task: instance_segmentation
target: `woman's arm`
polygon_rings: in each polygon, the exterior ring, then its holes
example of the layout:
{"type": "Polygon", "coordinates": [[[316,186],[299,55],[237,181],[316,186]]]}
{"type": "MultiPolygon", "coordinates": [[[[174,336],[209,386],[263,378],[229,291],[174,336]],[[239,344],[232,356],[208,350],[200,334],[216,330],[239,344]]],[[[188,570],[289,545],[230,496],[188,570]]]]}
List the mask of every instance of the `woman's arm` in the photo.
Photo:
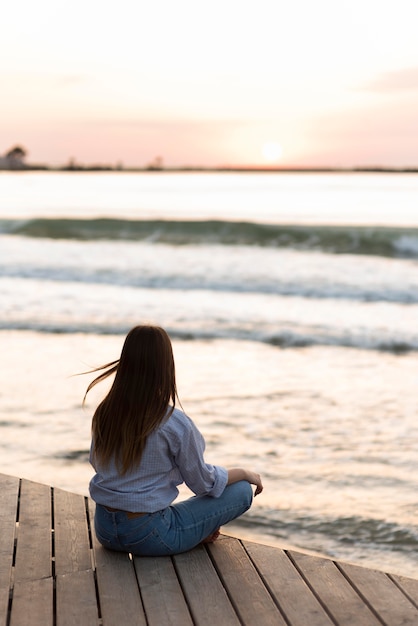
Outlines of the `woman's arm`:
{"type": "Polygon", "coordinates": [[[263,487],[262,482],[260,475],[252,471],[247,470],[242,468],[233,468],[228,470],[228,485],[244,480],[256,486],[255,496],[259,494],[263,491],[263,487]]]}
{"type": "Polygon", "coordinates": [[[167,440],[167,445],[186,485],[197,495],[209,495],[216,497],[221,495],[226,484],[231,484],[244,480],[256,486],[255,496],[262,492],[263,487],[260,475],[254,472],[241,468],[227,469],[223,467],[206,464],[203,457],[205,446],[204,439],[200,432],[189,417],[182,412],[177,410],[173,414],[168,421],[166,427],[168,433],[167,440]]]}

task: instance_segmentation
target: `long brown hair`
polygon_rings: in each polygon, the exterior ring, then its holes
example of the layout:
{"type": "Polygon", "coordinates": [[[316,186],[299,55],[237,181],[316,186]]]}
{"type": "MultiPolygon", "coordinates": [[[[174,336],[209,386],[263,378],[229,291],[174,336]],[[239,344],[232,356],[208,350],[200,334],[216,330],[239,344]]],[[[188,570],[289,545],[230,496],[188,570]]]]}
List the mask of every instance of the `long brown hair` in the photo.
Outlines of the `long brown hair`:
{"type": "Polygon", "coordinates": [[[95,385],[115,373],[115,377],[109,392],[95,410],[92,422],[92,434],[95,456],[105,467],[113,459],[122,475],[139,463],[149,434],[162,422],[165,416],[173,412],[177,396],[174,360],[170,338],[164,329],[156,326],[141,326],[133,327],[126,337],[119,360],[111,362],[91,371],[105,370],[88,385],[84,399],[95,385]],[[172,408],[167,413],[171,402],[172,408]]]}

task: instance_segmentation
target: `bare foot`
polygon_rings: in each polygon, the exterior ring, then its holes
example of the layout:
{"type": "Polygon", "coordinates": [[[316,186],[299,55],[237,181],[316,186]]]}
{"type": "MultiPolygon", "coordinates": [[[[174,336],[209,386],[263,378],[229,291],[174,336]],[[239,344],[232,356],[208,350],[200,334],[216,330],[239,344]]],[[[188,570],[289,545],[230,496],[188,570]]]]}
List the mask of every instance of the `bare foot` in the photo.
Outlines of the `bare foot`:
{"type": "Polygon", "coordinates": [[[203,544],[209,543],[213,543],[220,535],[220,529],[218,529],[215,531],[201,542],[203,544]]]}

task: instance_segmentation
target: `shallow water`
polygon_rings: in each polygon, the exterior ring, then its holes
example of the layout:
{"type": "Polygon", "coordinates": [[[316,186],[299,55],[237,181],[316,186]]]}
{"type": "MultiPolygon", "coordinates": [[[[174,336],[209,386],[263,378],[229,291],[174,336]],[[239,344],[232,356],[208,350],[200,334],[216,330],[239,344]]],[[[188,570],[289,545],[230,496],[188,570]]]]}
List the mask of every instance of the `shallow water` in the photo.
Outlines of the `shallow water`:
{"type": "MultiPolygon", "coordinates": [[[[231,467],[242,464],[261,472],[266,487],[248,514],[230,531],[317,551],[333,556],[415,576],[418,563],[417,494],[416,460],[418,450],[415,387],[418,358],[416,354],[400,356],[340,348],[315,347],[286,350],[248,341],[174,341],[180,398],[187,413],[195,420],[207,439],[207,460],[231,467]]],[[[71,376],[118,356],[123,337],[79,334],[61,335],[9,331],[1,333],[1,342],[8,361],[2,363],[3,390],[0,400],[1,461],[0,470],[86,494],[92,472],[87,462],[91,413],[104,388],[96,389],[84,410],[80,403],[90,376],[71,376]]]]}
{"type": "Polygon", "coordinates": [[[249,175],[1,174],[0,179],[0,335],[3,357],[0,367],[0,470],[86,494],[92,471],[87,462],[92,411],[105,389],[95,389],[84,410],[80,404],[90,377],[72,375],[118,358],[125,333],[136,323],[149,322],[165,326],[173,339],[181,401],[207,438],[207,460],[228,466],[247,465],[263,474],[265,489],[252,508],[229,532],[301,548],[411,576],[418,576],[417,424],[418,320],[418,176],[369,175],[249,175]],[[111,226],[95,222],[96,217],[112,218],[111,226]],[[242,231],[239,220],[248,222],[242,231]]]}

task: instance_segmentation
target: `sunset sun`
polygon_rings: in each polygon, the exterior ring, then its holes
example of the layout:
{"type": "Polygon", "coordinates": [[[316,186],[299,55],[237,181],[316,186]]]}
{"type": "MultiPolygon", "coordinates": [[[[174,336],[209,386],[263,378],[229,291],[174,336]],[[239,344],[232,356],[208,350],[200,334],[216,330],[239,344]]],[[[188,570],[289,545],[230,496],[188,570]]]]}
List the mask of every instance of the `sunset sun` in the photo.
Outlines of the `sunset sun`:
{"type": "Polygon", "coordinates": [[[263,144],[262,149],[262,155],[265,162],[270,163],[274,163],[280,161],[282,157],[283,151],[282,146],[278,142],[274,141],[268,141],[263,144]]]}

